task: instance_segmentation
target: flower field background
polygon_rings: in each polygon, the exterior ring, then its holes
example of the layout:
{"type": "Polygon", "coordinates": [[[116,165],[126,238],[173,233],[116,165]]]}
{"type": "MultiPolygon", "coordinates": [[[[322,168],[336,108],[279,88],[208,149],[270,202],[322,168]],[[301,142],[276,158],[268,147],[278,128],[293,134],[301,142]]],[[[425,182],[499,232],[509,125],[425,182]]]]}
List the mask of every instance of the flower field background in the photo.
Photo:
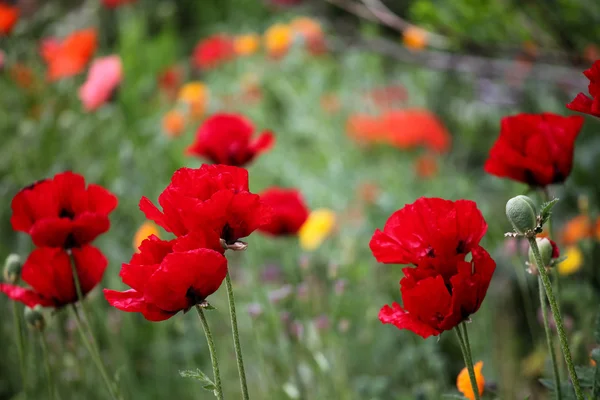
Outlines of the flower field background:
{"type": "MultiPolygon", "coordinates": [[[[155,203],[177,169],[213,163],[195,139],[199,127],[217,113],[240,114],[252,123],[253,139],[266,135],[244,159],[252,194],[276,186],[298,190],[311,213],[297,234],[279,238],[257,231],[247,238],[247,251],[228,253],[249,390],[253,399],[421,399],[462,398],[456,380],[465,366],[453,332],[427,338],[380,323],[380,307],[400,301],[401,266],[378,264],[369,245],[375,229],[382,229],[391,214],[421,197],[473,200],[489,225],[481,243],[497,263],[485,300],[468,325],[474,361],[483,361],[484,399],[552,399],[552,368],[546,344],[535,275],[527,274],[527,239],[503,237],[513,229],[505,214],[506,200],[525,193],[539,205],[543,202],[540,190],[487,173],[484,168],[501,130],[501,119],[521,113],[581,115],[564,107],[580,92],[587,93],[590,80],[583,75],[600,55],[600,7],[593,1],[560,0],[554,10],[542,5],[493,2],[484,7],[465,0],[447,2],[415,0],[387,9],[385,19],[378,1],[339,1],[145,0],[129,1],[16,1],[19,15],[13,26],[7,10],[0,9],[0,190],[1,258],[15,252],[24,260],[35,248],[29,236],[13,230],[11,200],[26,185],[70,170],[109,190],[119,201],[110,215],[110,229],[93,241],[109,261],[101,283],[84,299],[100,355],[124,399],[209,399],[213,396],[194,375],[212,370],[208,347],[194,309],[162,322],[149,322],[137,313],[125,313],[109,305],[101,289],[126,290],[118,272],[150,233],[169,241],[174,235],[149,222],[137,206],[143,196],[155,203]],[[75,45],[66,45],[73,32],[80,32],[75,45]]],[[[600,119],[585,114],[575,143],[571,174],[538,185],[560,200],[553,209],[551,235],[566,259],[556,265],[563,321],[583,386],[590,387],[596,370],[590,355],[600,340],[596,320],[600,314],[600,222],[597,218],[600,201],[600,119]]],[[[44,311],[49,363],[61,399],[109,399],[100,376],[81,341],[73,315],[61,308],[44,311]]],[[[26,330],[26,375],[30,393],[24,397],[11,300],[0,295],[0,399],[48,399],[44,358],[38,332],[26,330]]],[[[207,298],[215,309],[206,311],[215,338],[225,398],[241,398],[225,287],[207,298]]],[[[557,343],[558,366],[567,389],[567,371],[557,343]]],[[[565,388],[564,399],[577,398],[565,388]]]]}

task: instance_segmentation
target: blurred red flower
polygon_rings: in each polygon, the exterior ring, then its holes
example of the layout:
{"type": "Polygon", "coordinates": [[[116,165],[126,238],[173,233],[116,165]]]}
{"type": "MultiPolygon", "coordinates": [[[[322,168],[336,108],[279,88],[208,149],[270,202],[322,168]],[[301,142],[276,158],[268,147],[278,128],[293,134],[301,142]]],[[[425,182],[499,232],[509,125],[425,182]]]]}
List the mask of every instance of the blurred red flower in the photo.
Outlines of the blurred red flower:
{"type": "Polygon", "coordinates": [[[485,164],[485,171],[493,175],[508,178],[534,186],[543,187],[550,184],[564,182],[571,172],[575,141],[582,127],[584,121],[583,117],[577,116],[565,117],[550,113],[540,114],[520,114],[502,118],[500,135],[490,151],[489,157],[485,164]]]}
{"type": "Polygon", "coordinates": [[[47,76],[49,81],[54,81],[81,73],[84,69],[96,50],[97,46],[97,33],[95,29],[91,28],[83,30],[76,31],[71,34],[62,41],[54,38],[44,39],[41,44],[41,54],[48,65],[48,69],[47,76]]]}
{"type": "Polygon", "coordinates": [[[122,292],[104,289],[104,295],[110,305],[127,312],[140,312],[148,321],[160,321],[168,319],[180,311],[185,312],[195,305],[201,303],[219,288],[227,273],[227,259],[221,254],[223,250],[220,245],[218,234],[209,231],[205,232],[199,231],[171,241],[161,240],[153,235],[143,241],[139,248],[139,253],[135,253],[128,264],[123,264],[120,273],[123,282],[133,289],[122,292]]]}
{"type": "MultiPolygon", "coordinates": [[[[438,198],[420,198],[413,203],[407,205],[392,214],[385,224],[383,231],[376,229],[370,243],[370,248],[377,261],[388,264],[412,264],[419,265],[420,261],[426,257],[441,267],[450,259],[463,257],[479,244],[487,229],[487,225],[475,202],[468,200],[451,201],[438,198]]],[[[452,270],[445,275],[450,276],[452,270]]]]}
{"type": "Polygon", "coordinates": [[[202,69],[211,69],[216,67],[222,63],[231,60],[235,55],[233,39],[227,35],[217,34],[202,40],[197,44],[193,52],[192,59],[192,65],[197,68],[202,69]]]}
{"type": "Polygon", "coordinates": [[[592,115],[600,118],[600,59],[594,62],[591,68],[583,72],[590,82],[588,86],[588,91],[591,97],[591,98],[583,93],[579,93],[573,101],[566,106],[568,109],[592,115]]]}
{"type": "Polygon", "coordinates": [[[384,109],[388,109],[399,105],[405,102],[408,98],[408,92],[401,84],[397,84],[395,85],[389,85],[372,89],[366,92],[364,96],[367,101],[372,103],[378,107],[384,109]]]}
{"type": "Polygon", "coordinates": [[[17,22],[19,18],[19,8],[0,2],[0,36],[9,35],[17,22]]]}
{"type": "Polygon", "coordinates": [[[14,230],[29,233],[35,245],[41,246],[69,248],[82,246],[92,241],[99,235],[107,231],[110,225],[108,215],[117,205],[117,198],[108,191],[99,185],[91,184],[86,188],[83,176],[70,172],[64,172],[56,175],[51,179],[42,180],[23,189],[16,194],[11,203],[12,210],[11,223],[14,230]]]}
{"type": "Polygon", "coordinates": [[[272,187],[261,193],[260,197],[263,202],[272,209],[272,215],[271,222],[259,228],[260,231],[274,236],[295,235],[307,219],[309,214],[309,211],[300,192],[295,189],[285,189],[276,187],[272,187]]]}
{"type": "Polygon", "coordinates": [[[136,2],[136,0],[101,0],[103,5],[108,8],[116,8],[123,5],[127,4],[131,4],[136,2]]]}
{"type": "Polygon", "coordinates": [[[187,150],[187,154],[205,157],[214,163],[235,166],[242,166],[253,160],[259,154],[270,149],[275,141],[272,133],[268,131],[262,132],[255,140],[250,141],[255,129],[251,121],[240,115],[220,113],[212,116],[203,122],[197,131],[195,142],[187,150]]]}
{"type": "Polygon", "coordinates": [[[122,68],[121,58],[115,54],[111,56],[103,57],[96,60],[91,65],[86,82],[80,87],[78,95],[81,100],[86,111],[93,111],[100,107],[109,100],[121,82],[123,73],[122,68]]]}
{"type": "Polygon", "coordinates": [[[209,228],[219,233],[220,238],[229,244],[233,244],[239,239],[247,236],[260,227],[270,222],[271,214],[270,208],[263,203],[258,195],[250,193],[248,186],[248,173],[245,169],[231,166],[219,165],[203,165],[198,169],[182,168],[175,172],[170,183],[159,197],[158,201],[162,208],[162,212],[145,197],[141,197],[140,208],[148,218],[169,232],[173,233],[177,236],[183,236],[194,230],[209,228]]]}
{"type": "Polygon", "coordinates": [[[181,68],[175,65],[174,65],[167,68],[160,73],[157,79],[159,88],[171,99],[175,99],[177,97],[177,93],[183,81],[183,72],[181,68]]]}
{"type": "Polygon", "coordinates": [[[487,252],[478,244],[488,227],[474,202],[466,200],[450,201],[437,198],[422,198],[394,213],[387,222],[383,232],[376,230],[369,246],[378,262],[404,264],[413,263],[417,268],[403,268],[405,276],[400,283],[404,308],[396,303],[380,309],[379,318],[384,324],[392,324],[401,329],[408,329],[425,338],[453,328],[478,310],[484,298],[495,268],[495,263],[487,252]],[[472,256],[470,261],[465,261],[468,253],[472,256]]]}
{"type": "MultiPolygon", "coordinates": [[[[64,249],[60,248],[41,247],[34,250],[29,256],[23,266],[21,277],[23,281],[30,285],[31,289],[13,285],[0,283],[0,291],[6,294],[9,298],[23,303],[30,308],[38,304],[45,307],[61,307],[78,301],[72,270],[70,256],[64,249]]],[[[71,249],[73,259],[77,272],[83,296],[92,290],[101,280],[107,264],[107,260],[97,248],[88,245],[71,249]]]]}

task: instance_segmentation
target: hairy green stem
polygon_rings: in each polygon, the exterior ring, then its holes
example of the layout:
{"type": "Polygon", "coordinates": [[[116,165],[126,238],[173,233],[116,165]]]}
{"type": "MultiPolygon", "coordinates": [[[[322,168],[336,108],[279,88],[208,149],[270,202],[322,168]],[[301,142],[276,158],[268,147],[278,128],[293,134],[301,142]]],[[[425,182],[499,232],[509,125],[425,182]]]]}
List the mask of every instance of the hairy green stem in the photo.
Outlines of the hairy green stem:
{"type": "Polygon", "coordinates": [[[554,295],[551,282],[541,257],[540,252],[535,237],[532,237],[528,239],[534,256],[541,281],[545,290],[556,326],[562,351],[567,367],[573,385],[577,400],[584,400],[584,396],[576,373],[571,354],[559,306],[554,295]]]}
{"type": "Polygon", "coordinates": [[[23,313],[19,311],[19,306],[17,302],[12,302],[15,332],[15,339],[17,346],[19,360],[19,364],[22,382],[22,387],[23,393],[27,394],[27,375],[25,359],[25,349],[23,333],[23,326],[22,317],[23,313]]]}
{"type": "Polygon", "coordinates": [[[455,327],[455,331],[457,335],[461,349],[466,368],[467,368],[471,384],[472,389],[476,400],[480,400],[480,396],[475,373],[471,356],[470,347],[467,336],[465,336],[466,332],[466,327],[465,325],[464,335],[461,329],[461,325],[464,325],[464,323],[455,327]]]}
{"type": "Polygon", "coordinates": [[[226,277],[226,285],[228,296],[230,315],[232,327],[233,338],[235,351],[238,370],[240,378],[240,382],[242,393],[242,398],[245,400],[249,399],[245,372],[240,342],[235,305],[235,301],[230,274],[228,270],[226,277]]]}
{"type": "Polygon", "coordinates": [[[44,332],[39,333],[40,338],[40,342],[42,349],[46,374],[48,382],[49,399],[56,399],[56,391],[54,385],[54,380],[49,360],[49,355],[47,343],[46,338],[44,332]]]}
{"type": "Polygon", "coordinates": [[[554,344],[548,319],[548,308],[546,302],[546,298],[543,285],[541,278],[538,277],[539,295],[540,303],[543,317],[543,321],[546,337],[547,344],[550,355],[553,368],[553,375],[555,387],[556,399],[561,400],[562,399],[562,395],[560,383],[560,377],[558,365],[556,357],[556,353],[554,348],[554,344]]]}
{"type": "Polygon", "coordinates": [[[196,305],[196,309],[198,313],[207,341],[212,364],[215,387],[214,392],[218,400],[223,400],[223,395],[222,386],[219,368],[218,361],[216,353],[216,349],[211,331],[207,320],[203,310],[199,305],[196,305]]]}
{"type": "Polygon", "coordinates": [[[89,340],[85,331],[80,317],[74,304],[72,304],[72,310],[75,317],[77,327],[81,337],[82,341],[86,347],[92,359],[100,373],[113,400],[119,400],[119,398],[112,383],[99,355],[95,352],[89,340]]]}

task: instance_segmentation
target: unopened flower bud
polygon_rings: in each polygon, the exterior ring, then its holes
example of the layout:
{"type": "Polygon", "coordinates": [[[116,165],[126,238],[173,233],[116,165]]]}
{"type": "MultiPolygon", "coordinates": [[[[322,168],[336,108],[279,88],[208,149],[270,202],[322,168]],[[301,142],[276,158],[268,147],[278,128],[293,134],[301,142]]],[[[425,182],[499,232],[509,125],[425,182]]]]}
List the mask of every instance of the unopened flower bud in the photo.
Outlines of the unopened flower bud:
{"type": "Polygon", "coordinates": [[[532,200],[528,197],[523,195],[519,195],[510,199],[506,205],[506,215],[516,232],[520,234],[525,234],[535,229],[537,225],[537,212],[536,207],[532,200]]]}
{"type": "Polygon", "coordinates": [[[25,307],[24,315],[26,323],[34,330],[43,331],[45,327],[45,319],[42,311],[42,307],[40,305],[36,305],[36,306],[32,308],[28,307],[25,307]]]}
{"type": "Polygon", "coordinates": [[[10,254],[6,259],[4,266],[3,274],[4,280],[8,283],[14,284],[19,280],[21,271],[22,265],[20,257],[16,254],[10,254]]]}
{"type": "Polygon", "coordinates": [[[540,268],[549,266],[550,265],[553,253],[553,248],[552,244],[550,240],[546,238],[536,238],[536,242],[542,259],[543,264],[542,266],[538,266],[536,261],[534,255],[532,248],[529,249],[529,260],[532,265],[536,265],[540,268]]]}

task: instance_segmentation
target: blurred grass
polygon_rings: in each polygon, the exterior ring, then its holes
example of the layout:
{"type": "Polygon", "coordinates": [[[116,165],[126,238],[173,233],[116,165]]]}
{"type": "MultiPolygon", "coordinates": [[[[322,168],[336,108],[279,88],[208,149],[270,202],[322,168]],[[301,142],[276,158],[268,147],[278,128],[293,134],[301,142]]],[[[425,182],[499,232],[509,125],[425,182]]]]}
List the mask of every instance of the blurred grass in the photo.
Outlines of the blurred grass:
{"type": "MultiPolygon", "coordinates": [[[[230,265],[235,278],[243,344],[251,393],[256,399],[435,399],[454,390],[454,380],[463,365],[451,334],[427,340],[379,323],[376,313],[383,304],[399,301],[400,266],[378,266],[367,247],[371,234],[393,211],[423,195],[476,200],[490,226],[483,245],[497,255],[498,268],[486,301],[470,326],[475,358],[484,360],[486,381],[498,383],[500,398],[520,398],[539,390],[534,377],[524,376],[522,359],[530,354],[542,331],[528,333],[512,261],[502,255],[502,234],[509,229],[503,213],[506,199],[527,189],[523,186],[485,175],[481,167],[498,133],[500,117],[514,113],[550,111],[566,115],[564,105],[570,97],[553,84],[527,83],[522,88],[508,90],[515,100],[507,105],[481,102],[477,77],[401,65],[372,53],[349,50],[314,58],[297,47],[281,61],[268,60],[263,54],[237,60],[198,77],[211,89],[210,113],[220,110],[240,112],[251,118],[259,129],[270,129],[277,135],[276,147],[249,167],[252,191],[258,192],[272,185],[300,188],[311,208],[329,207],[338,213],[340,225],[335,235],[313,254],[303,254],[295,239],[277,240],[253,234],[248,252],[231,256],[230,265]],[[349,113],[376,112],[375,105],[364,100],[364,91],[391,83],[403,85],[409,92],[408,105],[428,108],[440,116],[453,136],[452,151],[439,157],[439,173],[433,179],[423,180],[414,173],[414,162],[419,153],[378,146],[366,148],[349,140],[344,129],[349,113]],[[259,76],[263,97],[258,104],[224,102],[225,95],[240,93],[242,78],[249,73],[259,76]],[[373,205],[364,205],[356,194],[362,183],[375,183],[382,191],[373,205]],[[335,93],[342,105],[341,113],[329,114],[319,105],[323,94],[335,93]],[[283,278],[271,283],[264,280],[262,271],[271,264],[281,268],[283,278]],[[277,302],[268,299],[270,292],[291,284],[291,295],[277,302]],[[263,313],[255,318],[245,312],[249,304],[259,303],[263,313]],[[342,295],[333,290],[338,279],[346,282],[342,295]]],[[[24,185],[67,169],[84,174],[88,181],[104,185],[119,197],[119,207],[111,216],[112,230],[94,242],[111,260],[102,287],[122,288],[118,274],[120,265],[132,256],[132,236],[145,217],[136,207],[141,195],[155,200],[177,167],[201,165],[201,160],[185,158],[182,151],[193,139],[195,125],[189,127],[183,136],[172,140],[161,132],[161,118],[170,106],[157,94],[156,75],[174,62],[185,63],[195,39],[220,29],[231,33],[263,30],[272,21],[289,19],[286,13],[273,16],[256,5],[237,10],[206,6],[193,10],[194,19],[172,3],[163,2],[151,13],[148,0],[115,12],[87,10],[62,17],[58,6],[44,6],[45,21],[57,19],[53,25],[31,22],[36,36],[23,31],[7,41],[8,63],[23,61],[35,71],[38,84],[29,92],[17,87],[7,73],[0,74],[0,190],[5,207],[0,208],[0,258],[14,251],[25,257],[32,248],[28,237],[13,232],[9,222],[11,197],[24,185]],[[84,76],[49,85],[43,82],[44,67],[35,53],[36,40],[50,33],[69,30],[64,21],[79,25],[103,23],[100,54],[117,53],[123,58],[125,79],[114,101],[92,114],[84,113],[75,93],[84,76]],[[213,18],[228,24],[196,25],[213,18]],[[180,26],[191,26],[190,32],[181,33],[180,26]]],[[[179,377],[179,370],[200,368],[209,372],[209,359],[203,335],[194,312],[160,323],[149,323],[139,316],[110,309],[98,289],[89,298],[95,329],[109,370],[115,371],[127,399],[210,398],[198,382],[179,377]]],[[[97,373],[74,333],[73,321],[59,311],[48,329],[59,390],[65,399],[106,399],[97,373]]],[[[595,209],[599,193],[596,181],[599,122],[588,120],[580,137],[572,181],[554,192],[562,199],[558,220],[574,214],[577,195],[588,194],[595,209]]],[[[598,304],[598,293],[584,278],[565,281],[565,311],[577,321],[572,334],[577,360],[585,364],[592,320],[588,305],[598,304]]],[[[209,314],[222,364],[226,397],[240,396],[228,322],[226,297],[222,290],[209,299],[218,310],[209,314]]],[[[0,399],[11,398],[20,384],[10,318],[10,302],[3,296],[0,301],[4,322],[0,327],[0,399]]],[[[30,373],[43,397],[44,380],[38,350],[32,356],[30,373]]],[[[31,333],[29,346],[36,347],[31,333]]]]}

